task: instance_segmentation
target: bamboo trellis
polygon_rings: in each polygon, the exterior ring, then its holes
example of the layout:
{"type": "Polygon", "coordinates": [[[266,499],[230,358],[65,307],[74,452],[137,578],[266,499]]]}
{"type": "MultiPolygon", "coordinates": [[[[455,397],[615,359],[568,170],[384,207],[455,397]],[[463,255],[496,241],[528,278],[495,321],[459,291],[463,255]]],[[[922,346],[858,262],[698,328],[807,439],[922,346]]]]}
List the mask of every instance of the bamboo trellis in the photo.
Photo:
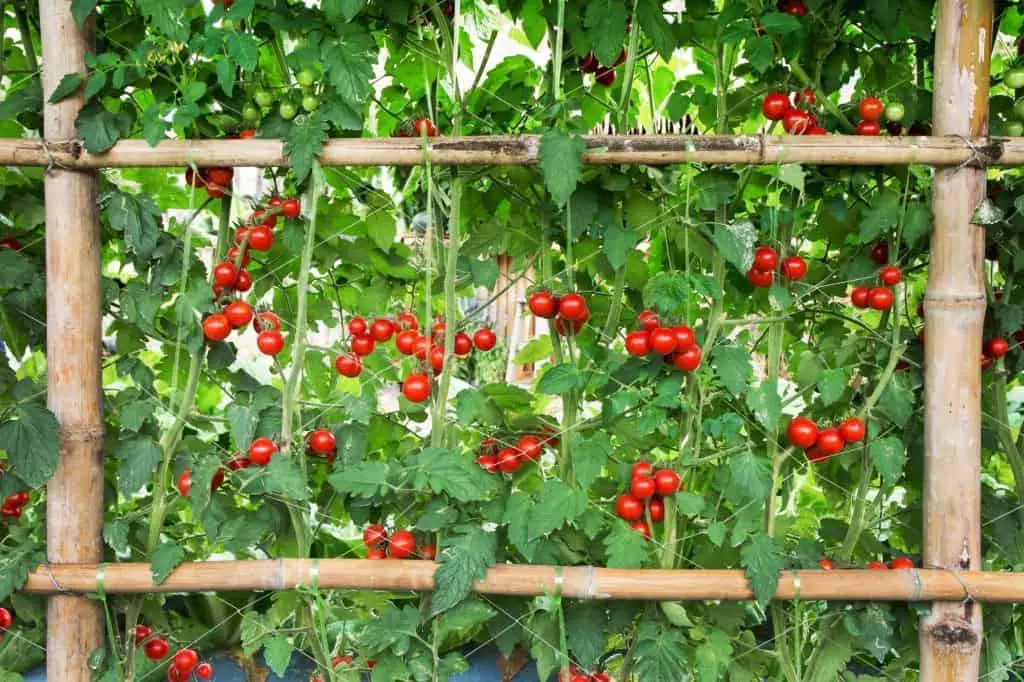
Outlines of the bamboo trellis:
{"type": "MultiPolygon", "coordinates": [[[[989,0],[939,0],[935,64],[934,137],[588,136],[587,164],[672,164],[676,163],[868,165],[925,164],[939,167],[935,184],[932,269],[927,296],[929,340],[925,362],[928,391],[926,406],[925,564],[936,568],[908,571],[792,571],[783,573],[776,597],[782,599],[936,601],[932,613],[921,621],[922,680],[977,680],[982,635],[979,602],[1024,602],[1024,574],[980,572],[980,386],[978,362],[984,308],[981,230],[970,224],[972,209],[984,194],[985,165],[1024,166],[1024,138],[986,138],[993,1],[989,0]],[[962,332],[940,335],[938,328],[962,332]]],[[[288,166],[280,140],[168,141],[152,148],[143,140],[123,140],[103,154],[88,154],[75,139],[75,118],[84,101],[80,94],[44,107],[44,140],[0,140],[0,164],[47,167],[46,201],[49,403],[61,424],[61,457],[47,494],[48,563],[30,575],[26,591],[49,595],[47,676],[62,682],[88,682],[87,656],[104,641],[98,602],[77,595],[102,590],[108,593],[227,590],[284,590],[312,584],[334,589],[431,590],[436,565],[431,562],[369,562],[339,559],[185,563],[160,585],[153,585],[149,564],[102,564],[103,423],[99,364],[101,319],[100,246],[95,170],[107,167],[202,166],[288,166]]],[[[742,571],[628,571],[588,567],[496,566],[474,588],[483,593],[529,595],[557,592],[580,599],[748,599],[752,596],[742,571]]],[[[40,0],[44,92],[52,92],[65,73],[86,73],[85,58],[93,43],[92,21],[80,28],[72,17],[70,0],[40,0]]],[[[436,165],[525,165],[537,163],[539,140],[535,136],[430,139],[430,161],[436,165]]],[[[328,142],[320,163],[337,166],[422,165],[425,153],[422,140],[342,139],[328,142]]]]}

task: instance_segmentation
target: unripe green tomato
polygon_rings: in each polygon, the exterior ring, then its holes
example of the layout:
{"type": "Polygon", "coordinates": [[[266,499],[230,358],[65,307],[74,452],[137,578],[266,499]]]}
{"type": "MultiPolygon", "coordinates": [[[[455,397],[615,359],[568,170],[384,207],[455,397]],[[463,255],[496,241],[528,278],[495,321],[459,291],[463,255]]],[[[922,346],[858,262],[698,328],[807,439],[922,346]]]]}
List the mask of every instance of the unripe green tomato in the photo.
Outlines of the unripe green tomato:
{"type": "Polygon", "coordinates": [[[1013,108],[1015,116],[1019,119],[1024,120],[1024,98],[1020,98],[1015,101],[1013,108]]]}
{"type": "Polygon", "coordinates": [[[223,18],[221,22],[221,28],[226,31],[235,31],[237,27],[235,21],[227,18],[223,18]]]}
{"type": "Polygon", "coordinates": [[[286,101],[280,103],[279,108],[280,116],[285,120],[291,120],[297,115],[297,108],[293,103],[286,101]]]}
{"type": "Polygon", "coordinates": [[[903,104],[898,102],[888,104],[885,110],[885,115],[887,120],[893,122],[901,122],[905,116],[905,108],[903,104]]]}
{"type": "Polygon", "coordinates": [[[1007,123],[1004,129],[1006,136],[1015,137],[1019,137],[1024,136],[1024,123],[1017,121],[1012,121],[1007,123]]]}
{"type": "Polygon", "coordinates": [[[304,111],[308,112],[312,112],[316,110],[319,106],[319,102],[318,98],[312,95],[305,95],[301,101],[301,106],[304,111]]]}
{"type": "Polygon", "coordinates": [[[296,79],[299,84],[304,87],[308,87],[312,86],[316,79],[316,74],[312,69],[306,68],[298,72],[296,79]]]}
{"type": "Polygon", "coordinates": [[[267,108],[271,107],[274,102],[274,98],[273,94],[263,89],[259,89],[254,94],[253,99],[260,107],[267,108]]]}
{"type": "Polygon", "coordinates": [[[1003,76],[1003,81],[1006,86],[1015,89],[1024,88],[1024,68],[1016,67],[1008,70],[1003,76]]]}
{"type": "Polygon", "coordinates": [[[259,122],[262,116],[261,112],[257,107],[250,105],[246,105],[242,111],[242,116],[245,121],[252,123],[259,122]]]}

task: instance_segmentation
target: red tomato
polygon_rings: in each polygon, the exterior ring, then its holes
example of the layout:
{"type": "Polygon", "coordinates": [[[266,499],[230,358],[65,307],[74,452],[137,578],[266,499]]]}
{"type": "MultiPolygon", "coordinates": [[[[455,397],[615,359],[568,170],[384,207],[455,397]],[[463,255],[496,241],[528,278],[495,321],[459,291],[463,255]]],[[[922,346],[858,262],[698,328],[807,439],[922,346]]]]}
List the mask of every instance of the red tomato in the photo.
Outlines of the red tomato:
{"type": "Polygon", "coordinates": [[[640,312],[637,317],[637,320],[641,325],[644,331],[650,332],[654,329],[660,326],[659,318],[656,312],[648,309],[640,312]]]}
{"type": "Polygon", "coordinates": [[[801,256],[791,256],[783,260],[781,269],[784,276],[793,281],[799,281],[806,275],[807,269],[807,263],[801,256]]]}
{"type": "Polygon", "coordinates": [[[590,51],[580,60],[579,68],[582,73],[595,73],[600,65],[593,52],[594,51],[590,51]]]}
{"type": "Polygon", "coordinates": [[[1007,341],[1000,337],[995,337],[987,341],[984,347],[985,355],[992,358],[996,358],[1005,356],[1009,349],[1009,345],[1007,341]]]}
{"type": "Polygon", "coordinates": [[[695,335],[692,329],[685,325],[678,325],[671,328],[676,338],[676,350],[680,352],[684,351],[694,346],[696,342],[695,335]]]}
{"type": "Polygon", "coordinates": [[[498,470],[498,463],[496,455],[484,454],[478,456],[476,461],[481,467],[490,473],[496,473],[498,470]]]}
{"type": "Polygon", "coordinates": [[[869,96],[861,100],[858,110],[862,119],[869,122],[876,122],[881,116],[884,110],[885,106],[881,100],[873,96],[869,96]]]}
{"type": "Polygon", "coordinates": [[[693,346],[684,351],[673,354],[671,358],[673,365],[680,370],[688,372],[696,370],[700,366],[702,358],[701,348],[697,346],[693,346]]]}
{"type": "Polygon", "coordinates": [[[240,267],[246,267],[251,263],[251,258],[248,249],[241,255],[241,260],[239,261],[240,252],[238,247],[231,247],[226,255],[227,261],[233,264],[238,261],[240,267]]]}
{"type": "Polygon", "coordinates": [[[351,378],[358,377],[362,371],[362,361],[358,356],[350,354],[339,354],[335,360],[335,366],[336,370],[340,375],[351,378]]]}
{"type": "Polygon", "coordinates": [[[648,503],[648,513],[652,521],[658,523],[663,521],[665,514],[665,507],[664,500],[660,497],[654,496],[648,503]]]}
{"type": "Polygon", "coordinates": [[[298,217],[301,211],[300,205],[297,199],[290,198],[283,201],[281,205],[281,212],[285,217],[292,218],[298,217]]]}
{"type": "Polygon", "coordinates": [[[218,185],[222,187],[226,187],[230,185],[233,179],[234,172],[232,168],[216,167],[204,169],[204,175],[208,182],[218,185]]]}
{"type": "Polygon", "coordinates": [[[880,287],[871,289],[869,293],[869,297],[868,301],[871,308],[878,310],[888,310],[893,306],[894,300],[893,292],[889,289],[880,287]]]}
{"type": "Polygon", "coordinates": [[[644,511],[644,505],[642,501],[631,494],[625,494],[618,497],[616,501],[616,512],[622,518],[628,521],[635,521],[643,517],[644,511]]]}
{"type": "Polygon", "coordinates": [[[856,127],[856,134],[862,136],[876,136],[880,135],[881,129],[880,124],[876,121],[861,120],[856,127]]]}
{"type": "Polygon", "coordinates": [[[281,323],[280,318],[274,313],[269,311],[265,311],[256,314],[253,320],[253,329],[258,332],[266,330],[276,330],[280,331],[281,327],[281,323]]]}
{"type": "Polygon", "coordinates": [[[870,291],[867,287],[855,287],[851,293],[851,303],[857,308],[863,309],[869,307],[870,291]]]}
{"type": "Polygon", "coordinates": [[[378,524],[371,524],[364,529],[362,536],[364,544],[368,549],[376,548],[382,545],[387,539],[386,529],[382,526],[378,524]]]}
{"type": "Polygon", "coordinates": [[[280,331],[272,330],[266,330],[259,333],[257,337],[257,345],[259,349],[264,355],[275,356],[283,350],[285,343],[283,336],[280,331]]]}
{"type": "Polygon", "coordinates": [[[238,277],[233,288],[238,292],[244,292],[249,290],[252,285],[252,281],[250,273],[244,269],[238,272],[238,277]]]}
{"type": "Polygon", "coordinates": [[[437,548],[435,544],[427,544],[420,547],[419,553],[419,557],[423,560],[433,561],[436,558],[437,548]]]}
{"type": "Polygon", "coordinates": [[[762,101],[761,109],[763,114],[767,119],[775,121],[782,120],[790,107],[789,97],[781,92],[770,92],[762,101]]]}
{"type": "Polygon", "coordinates": [[[432,327],[432,336],[435,342],[441,342],[445,336],[447,324],[439,316],[432,327]]]}
{"type": "Polygon", "coordinates": [[[827,558],[823,558],[818,561],[819,567],[823,570],[834,570],[835,567],[833,561],[827,558]]]}
{"type": "Polygon", "coordinates": [[[207,680],[212,679],[213,675],[213,669],[210,663],[202,663],[196,668],[195,673],[196,677],[203,680],[207,680]]]}
{"type": "Polygon", "coordinates": [[[272,215],[266,218],[266,211],[263,209],[259,209],[253,212],[252,220],[253,222],[271,229],[275,228],[277,224],[277,219],[276,215],[272,215]]]}
{"type": "Polygon", "coordinates": [[[784,115],[782,121],[784,130],[788,133],[794,135],[804,135],[810,128],[814,127],[811,122],[811,118],[807,113],[795,108],[790,108],[784,115]]]}
{"type": "Polygon", "coordinates": [[[758,288],[766,288],[771,286],[773,280],[774,272],[770,270],[764,271],[751,268],[747,273],[747,279],[749,283],[758,288]]]}
{"type": "Polygon", "coordinates": [[[196,188],[200,188],[206,185],[206,181],[204,175],[204,169],[193,169],[191,166],[185,169],[185,181],[187,185],[196,188]]]}
{"type": "Polygon", "coordinates": [[[427,354],[431,347],[429,340],[422,336],[417,336],[413,344],[413,352],[418,360],[425,361],[427,358],[427,354]]]}
{"type": "Polygon", "coordinates": [[[805,455],[808,460],[813,463],[818,463],[826,460],[830,457],[824,453],[817,445],[815,445],[805,450],[805,455]]]}
{"type": "Polygon", "coordinates": [[[144,653],[147,658],[153,661],[161,660],[166,657],[169,652],[169,645],[165,639],[157,637],[146,642],[144,649],[144,653]]]}
{"type": "Polygon", "coordinates": [[[262,466],[268,464],[273,454],[278,451],[276,444],[270,439],[265,437],[261,437],[254,440],[251,444],[248,452],[249,458],[253,464],[262,466]]]}
{"type": "MultiPolygon", "coordinates": [[[[398,351],[405,355],[411,355],[418,337],[417,333],[413,331],[407,330],[399,333],[396,337],[395,344],[398,351]]],[[[456,337],[456,346],[458,346],[458,337],[456,337]]]]}
{"type": "Polygon", "coordinates": [[[783,8],[782,11],[788,14],[798,17],[805,17],[808,13],[808,9],[803,0],[789,0],[783,4],[783,8]]]}
{"type": "Polygon", "coordinates": [[[642,477],[634,477],[631,482],[630,491],[633,496],[642,500],[648,499],[653,496],[656,490],[656,484],[654,479],[644,476],[642,477]]]}
{"type": "Polygon", "coordinates": [[[778,253],[773,247],[761,246],[755,249],[753,259],[752,268],[756,270],[765,271],[772,271],[778,266],[778,253]]]}
{"type": "Polygon", "coordinates": [[[606,87],[609,87],[614,84],[617,78],[616,72],[613,69],[608,68],[599,70],[595,77],[596,82],[606,87]]]}
{"type": "Polygon", "coordinates": [[[879,272],[879,279],[884,285],[891,286],[898,284],[901,280],[901,271],[899,267],[893,265],[889,265],[882,268],[879,272]]]}
{"type": "Polygon", "coordinates": [[[871,248],[869,252],[870,258],[876,263],[882,265],[886,264],[889,259],[889,246],[887,242],[876,242],[871,248]]]}
{"type": "Polygon", "coordinates": [[[892,560],[889,565],[889,569],[900,570],[905,570],[914,569],[915,567],[913,560],[908,557],[902,556],[904,557],[898,557],[892,560]]]}
{"type": "Polygon", "coordinates": [[[351,349],[356,355],[364,357],[373,353],[375,346],[375,342],[372,336],[368,334],[360,334],[353,337],[350,342],[351,349]]]}
{"type": "Polygon", "coordinates": [[[387,555],[383,549],[372,549],[367,551],[366,558],[368,560],[383,560],[387,559],[387,555]]]}
{"type": "Polygon", "coordinates": [[[248,457],[242,457],[237,451],[232,458],[228,460],[227,465],[230,470],[235,471],[248,468],[252,463],[248,457]]]}
{"type": "Polygon", "coordinates": [[[189,470],[185,470],[178,478],[176,484],[177,489],[180,495],[187,498],[189,496],[192,483],[189,470]]]}
{"type": "Polygon", "coordinates": [[[454,338],[454,347],[453,351],[455,356],[459,358],[465,358],[470,354],[473,348],[473,340],[465,332],[457,332],[454,338]]]}
{"type": "Polygon", "coordinates": [[[418,330],[418,321],[416,317],[413,313],[407,311],[407,312],[400,313],[396,319],[397,325],[400,329],[414,331],[418,330]]]}
{"type": "Polygon", "coordinates": [[[866,432],[865,424],[858,418],[852,417],[843,421],[838,428],[840,435],[846,443],[860,442],[865,438],[866,432]]]}
{"type": "Polygon", "coordinates": [[[660,327],[653,330],[650,334],[649,340],[651,348],[654,352],[660,355],[669,355],[675,351],[677,347],[676,334],[672,329],[660,327]]]}
{"type": "Polygon", "coordinates": [[[332,454],[336,451],[336,439],[334,435],[330,430],[324,429],[317,429],[310,434],[308,438],[308,444],[310,449],[314,454],[324,456],[332,454]]]}
{"type": "Polygon", "coordinates": [[[367,322],[361,317],[353,317],[348,324],[348,330],[352,336],[359,336],[364,334],[367,332],[368,328],[367,322]]]}
{"type": "Polygon", "coordinates": [[[584,298],[580,294],[573,293],[563,296],[559,301],[558,308],[558,312],[561,317],[571,321],[577,321],[584,318],[588,311],[587,305],[584,298]]]}
{"type": "Polygon", "coordinates": [[[253,309],[246,301],[236,300],[224,307],[223,313],[228,320],[231,327],[236,329],[246,326],[253,319],[253,309]]]}
{"type": "Polygon", "coordinates": [[[816,95],[812,88],[807,88],[796,93],[795,101],[798,106],[813,106],[816,102],[816,95]]]}
{"type": "Polygon", "coordinates": [[[405,558],[413,554],[416,550],[416,543],[413,534],[407,530],[402,530],[393,533],[388,544],[388,550],[391,557],[400,559],[405,558]]]}
{"type": "Polygon", "coordinates": [[[607,672],[602,671],[599,671],[591,673],[589,682],[611,682],[611,678],[607,672]]]}
{"type": "Polygon", "coordinates": [[[438,130],[432,121],[428,118],[419,118],[414,120],[413,125],[413,130],[416,136],[423,135],[429,137],[434,137],[438,135],[438,130]]]}
{"type": "Polygon", "coordinates": [[[543,449],[540,440],[536,437],[532,435],[525,435],[520,438],[517,444],[517,448],[522,457],[530,461],[536,461],[541,457],[543,449]]]}
{"type": "Polygon", "coordinates": [[[227,287],[233,286],[236,282],[238,276],[238,272],[235,266],[232,262],[224,261],[216,265],[213,272],[213,279],[215,283],[227,287]]]}
{"type": "Polygon", "coordinates": [[[680,488],[680,477],[674,470],[663,469],[656,472],[654,477],[657,493],[662,496],[666,496],[676,493],[680,488]]]}
{"type": "Polygon", "coordinates": [[[589,311],[587,311],[585,317],[582,319],[574,321],[568,321],[564,318],[560,316],[556,319],[555,324],[556,331],[559,335],[564,336],[579,333],[589,316],[589,311]]]}
{"type": "Polygon", "coordinates": [[[206,189],[207,193],[210,198],[220,198],[224,196],[226,192],[226,188],[211,182],[206,183],[206,189]]]}
{"type": "Polygon", "coordinates": [[[888,570],[888,568],[883,562],[875,560],[870,562],[867,566],[868,569],[873,570],[888,570]]]}
{"type": "Polygon", "coordinates": [[[440,374],[443,370],[445,354],[445,350],[443,346],[432,346],[429,353],[430,364],[435,374],[440,374]]]}
{"type": "Polygon", "coordinates": [[[273,245],[275,238],[272,230],[265,225],[260,225],[249,230],[248,241],[249,247],[255,251],[265,252],[270,250],[273,245]]]}
{"type": "Polygon", "coordinates": [[[836,454],[842,450],[845,443],[837,428],[830,428],[819,431],[815,444],[826,456],[836,454]]]}
{"type": "MultiPolygon", "coordinates": [[[[630,523],[631,528],[643,535],[645,539],[649,540],[651,536],[650,528],[646,521],[642,520],[636,520],[630,523]]],[[[586,678],[584,675],[584,681],[586,678]]]]}
{"type": "MultiPolygon", "coordinates": [[[[153,629],[143,624],[137,624],[133,630],[134,641],[136,646],[139,646],[153,634],[153,629]]],[[[2,618],[0,618],[0,629],[6,629],[10,627],[10,623],[4,624],[2,618]]],[[[0,609],[0,611],[7,611],[4,609],[0,609]]]]}
{"type": "Polygon", "coordinates": [[[628,334],[625,341],[625,347],[628,354],[637,357],[642,357],[648,354],[651,350],[651,346],[648,332],[644,331],[636,331],[628,334]]]}
{"type": "Polygon", "coordinates": [[[787,428],[787,438],[792,446],[802,448],[808,448],[815,444],[818,436],[818,430],[816,425],[812,420],[799,416],[792,419],[787,428]]]}
{"type": "Polygon", "coordinates": [[[653,467],[649,462],[641,460],[633,464],[631,468],[631,478],[646,477],[650,477],[653,471],[653,467]]]}
{"type": "Polygon", "coordinates": [[[209,316],[204,320],[202,325],[204,334],[207,340],[215,342],[223,341],[230,333],[232,326],[227,316],[223,314],[217,313],[209,316]]]}
{"type": "Polygon", "coordinates": [[[512,473],[518,470],[521,465],[521,459],[520,452],[514,448],[504,448],[497,454],[497,463],[500,470],[507,473],[512,473]]]}
{"type": "Polygon", "coordinates": [[[817,135],[819,136],[828,135],[828,131],[820,126],[814,126],[807,130],[807,135],[817,135]]]}
{"type": "Polygon", "coordinates": [[[490,328],[481,328],[474,333],[473,340],[474,344],[478,350],[485,352],[489,351],[495,347],[497,340],[496,334],[490,328]]]}
{"type": "Polygon", "coordinates": [[[528,306],[534,316],[545,319],[551,319],[555,317],[558,311],[559,304],[558,299],[549,292],[545,291],[539,291],[534,293],[529,297],[528,306]]]}
{"type": "Polygon", "coordinates": [[[381,318],[373,321],[369,330],[370,335],[376,342],[385,342],[391,339],[394,333],[394,324],[389,320],[381,318]]]}
{"type": "Polygon", "coordinates": [[[403,393],[407,400],[414,403],[422,403],[429,397],[431,388],[430,381],[426,374],[420,373],[408,375],[403,383],[403,393]]]}
{"type": "Polygon", "coordinates": [[[186,648],[178,651],[173,658],[173,666],[181,672],[187,675],[191,673],[195,669],[199,662],[198,654],[194,650],[186,648]]]}

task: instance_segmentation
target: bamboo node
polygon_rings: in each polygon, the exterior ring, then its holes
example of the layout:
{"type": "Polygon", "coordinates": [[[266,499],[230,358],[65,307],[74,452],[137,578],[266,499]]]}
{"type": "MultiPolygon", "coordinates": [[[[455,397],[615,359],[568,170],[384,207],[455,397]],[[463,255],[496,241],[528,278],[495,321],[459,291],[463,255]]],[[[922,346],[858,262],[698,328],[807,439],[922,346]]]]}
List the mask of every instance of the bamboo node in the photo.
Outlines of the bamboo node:
{"type": "Polygon", "coordinates": [[[928,628],[928,634],[934,641],[943,646],[957,649],[967,652],[971,651],[978,645],[978,636],[969,622],[961,618],[955,617],[950,617],[942,622],[928,628]]]}
{"type": "Polygon", "coordinates": [[[83,425],[79,426],[61,426],[60,431],[60,438],[62,442],[92,442],[103,441],[105,437],[105,428],[102,426],[83,425]]]}
{"type": "Polygon", "coordinates": [[[966,168],[987,169],[989,165],[997,163],[1004,153],[1004,145],[1000,138],[982,138],[982,144],[977,144],[969,137],[961,135],[952,135],[967,146],[970,151],[968,158],[956,167],[954,171],[966,168]]]}

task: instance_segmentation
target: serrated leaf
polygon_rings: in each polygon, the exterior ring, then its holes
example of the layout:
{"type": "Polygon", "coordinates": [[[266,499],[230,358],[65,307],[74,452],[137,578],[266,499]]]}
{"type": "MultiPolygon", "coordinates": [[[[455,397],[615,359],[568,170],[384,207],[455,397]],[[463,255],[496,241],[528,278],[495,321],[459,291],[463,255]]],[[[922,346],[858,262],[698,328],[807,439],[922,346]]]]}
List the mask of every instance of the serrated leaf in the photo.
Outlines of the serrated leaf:
{"type": "Polygon", "coordinates": [[[572,136],[553,130],[544,134],[540,140],[539,153],[539,164],[544,177],[545,185],[558,206],[562,207],[566,205],[576,188],[582,175],[582,158],[586,148],[584,140],[577,135],[572,136]]]}
{"type": "Polygon", "coordinates": [[[646,307],[654,309],[659,315],[669,319],[679,317],[679,313],[684,310],[685,304],[689,297],[689,284],[685,274],[674,272],[661,272],[650,278],[644,288],[643,299],[646,307]]]}
{"type": "Polygon", "coordinates": [[[454,607],[471,594],[473,582],[485,577],[488,568],[496,562],[495,554],[497,546],[497,539],[495,535],[477,527],[469,527],[464,532],[452,536],[448,539],[439,559],[440,565],[435,575],[435,587],[431,607],[434,615],[444,612],[454,607]]]}
{"type": "Polygon", "coordinates": [[[585,491],[599,477],[602,470],[611,455],[612,447],[608,433],[598,432],[587,438],[576,440],[571,450],[573,469],[577,484],[585,491]]]}
{"type": "Polygon", "coordinates": [[[562,394],[582,387],[582,378],[574,365],[564,364],[553,366],[543,375],[537,384],[536,390],[540,393],[550,395],[562,394]]]}
{"type": "Polygon", "coordinates": [[[764,500],[769,493],[771,476],[771,467],[767,457],[755,455],[751,450],[729,457],[729,464],[730,480],[727,492],[730,498],[738,502],[764,500]]]}
{"type": "Polygon", "coordinates": [[[607,557],[606,565],[610,568],[641,568],[646,562],[649,550],[649,543],[642,534],[638,532],[624,522],[617,522],[612,524],[611,530],[604,540],[607,557]]]}
{"type": "Polygon", "coordinates": [[[728,667],[732,656],[731,637],[725,632],[718,629],[713,629],[703,643],[698,646],[696,652],[696,664],[697,679],[701,682],[716,682],[728,667]]]}
{"type": "Polygon", "coordinates": [[[835,369],[825,370],[818,379],[816,386],[822,401],[825,406],[831,405],[838,401],[843,395],[849,382],[849,375],[847,370],[843,368],[837,368],[835,369]]]}
{"type": "Polygon", "coordinates": [[[529,513],[528,528],[528,540],[533,541],[560,528],[566,523],[575,519],[585,510],[587,502],[586,496],[581,490],[573,488],[554,478],[545,481],[529,513]]]}
{"type": "Polygon", "coordinates": [[[906,453],[902,440],[894,436],[889,436],[884,438],[872,440],[867,448],[873,464],[887,485],[893,485],[901,478],[906,461],[906,453]]]}
{"type": "Polygon", "coordinates": [[[800,21],[795,17],[786,13],[772,11],[761,16],[760,23],[763,29],[769,33],[784,34],[800,30],[801,25],[800,21]]]}
{"type": "Polygon", "coordinates": [[[625,3],[620,0],[591,0],[587,5],[584,23],[598,61],[603,64],[613,64],[621,52],[626,33],[626,24],[628,17],[625,3]]]}
{"type": "Polygon", "coordinates": [[[971,223],[975,225],[986,226],[1000,223],[1004,218],[1004,211],[995,204],[991,199],[986,197],[979,204],[976,208],[972,216],[971,223]]]}
{"type": "Polygon", "coordinates": [[[275,635],[268,640],[264,645],[263,652],[264,659],[273,672],[279,677],[283,677],[286,673],[289,667],[294,647],[292,643],[286,636],[280,635],[275,635]]]}
{"type": "Polygon", "coordinates": [[[240,450],[246,450],[255,436],[257,423],[257,417],[249,407],[238,403],[233,403],[226,408],[226,416],[228,421],[230,434],[235,447],[240,450]]]}
{"type": "Polygon", "coordinates": [[[53,104],[61,101],[74,94],[81,87],[83,79],[82,75],[78,73],[70,73],[65,75],[57,86],[53,91],[48,101],[53,104]]]}
{"type": "Polygon", "coordinates": [[[316,158],[328,138],[328,124],[317,112],[311,115],[297,117],[290,128],[285,141],[285,152],[290,158],[296,177],[296,182],[301,183],[309,176],[316,158]]]}
{"type": "Polygon", "coordinates": [[[389,210],[378,209],[366,217],[365,222],[368,235],[375,245],[386,253],[389,252],[395,241],[397,230],[395,218],[389,210]]]}
{"type": "Polygon", "coordinates": [[[413,484],[418,489],[429,489],[436,493],[448,495],[461,502],[477,501],[489,498],[497,489],[496,479],[471,459],[441,448],[426,448],[418,457],[418,463],[413,475],[413,484]]]}
{"type": "Polygon", "coordinates": [[[15,419],[7,421],[0,426],[0,449],[6,450],[8,455],[8,468],[22,481],[31,487],[39,487],[46,483],[55,470],[58,458],[58,423],[52,412],[42,406],[30,404],[18,404],[13,411],[15,419]]]}
{"type": "Polygon", "coordinates": [[[634,231],[616,224],[609,227],[605,235],[605,254],[613,268],[618,269],[624,266],[628,257],[640,240],[640,236],[634,231]]]}
{"type": "Polygon", "coordinates": [[[658,54],[667,63],[671,58],[676,46],[676,40],[670,24],[666,21],[661,0],[639,0],[636,10],[637,20],[644,33],[651,42],[658,54]]]}
{"type": "Polygon", "coordinates": [[[853,655],[853,650],[849,635],[843,632],[835,633],[822,643],[815,661],[814,669],[809,671],[810,675],[810,682],[832,682],[838,678],[846,668],[853,655]]]}
{"type": "Polygon", "coordinates": [[[195,4],[195,0],[137,0],[137,5],[144,15],[150,26],[171,40],[182,43],[187,43],[190,35],[190,28],[188,8],[195,4]]]}
{"type": "Polygon", "coordinates": [[[902,208],[900,195],[892,191],[883,191],[873,198],[870,208],[863,212],[860,222],[859,238],[861,243],[869,243],[875,241],[880,236],[897,225],[901,216],[902,208]]]}
{"type": "Polygon", "coordinates": [[[753,536],[751,540],[741,551],[741,564],[745,569],[748,581],[758,603],[763,606],[771,599],[777,589],[780,573],[786,565],[786,558],[781,548],[775,539],[765,534],[758,534],[753,536]]]}
{"type": "Polygon", "coordinates": [[[166,579],[185,559],[185,552],[183,548],[171,541],[161,543],[151,555],[151,570],[154,582],[157,584],[163,583],[166,579]]]}
{"type": "Polygon", "coordinates": [[[325,0],[322,5],[322,9],[325,15],[332,21],[342,20],[348,22],[358,15],[366,4],[366,0],[325,0]]]}
{"type": "Polygon", "coordinates": [[[100,93],[107,83],[107,74],[103,71],[95,71],[88,77],[83,95],[86,99],[90,99],[100,93]]]}
{"type": "Polygon", "coordinates": [[[83,25],[88,17],[96,7],[98,0],[72,0],[71,5],[71,12],[74,19],[79,26],[83,25]]]}
{"type": "Polygon", "coordinates": [[[368,461],[349,467],[343,467],[330,476],[329,481],[338,492],[359,497],[373,497],[381,493],[387,487],[388,466],[386,462],[374,461],[368,461]]]}
{"type": "Polygon", "coordinates": [[[930,234],[932,223],[932,216],[928,206],[921,204],[913,203],[908,205],[902,230],[902,239],[905,244],[910,247],[914,247],[926,237],[930,234]]]}
{"type": "Polygon", "coordinates": [[[552,341],[550,335],[544,335],[536,338],[527,343],[516,355],[513,362],[518,365],[529,364],[536,363],[551,357],[553,350],[552,341]]]}
{"type": "Polygon", "coordinates": [[[780,181],[791,186],[801,193],[805,191],[806,172],[801,164],[784,164],[777,167],[777,176],[780,181]]]}
{"type": "Polygon", "coordinates": [[[85,105],[79,112],[76,122],[77,130],[87,151],[93,154],[101,153],[110,149],[121,137],[123,133],[121,123],[117,115],[107,110],[99,102],[93,101],[85,105]]]}
{"type": "Polygon", "coordinates": [[[155,471],[159,468],[163,458],[162,450],[153,439],[145,436],[141,436],[120,442],[112,454],[120,461],[117,472],[117,486],[122,495],[128,496],[136,493],[151,482],[155,471]]]}
{"type": "Polygon", "coordinates": [[[469,634],[479,626],[487,622],[498,613],[492,606],[477,598],[465,601],[442,615],[439,620],[439,637],[443,642],[449,635],[462,636],[469,634]]]}
{"type": "Polygon", "coordinates": [[[340,32],[337,40],[324,41],[320,49],[320,55],[328,80],[344,101],[361,109],[371,90],[371,82],[373,78],[373,61],[370,54],[375,51],[375,44],[372,38],[363,27],[355,24],[347,24],[340,32]]]}
{"type": "Polygon", "coordinates": [[[160,230],[159,221],[163,213],[150,196],[142,195],[133,195],[116,189],[105,203],[105,211],[112,227],[123,233],[128,248],[141,260],[148,259],[156,247],[160,230]]]}
{"type": "Polygon", "coordinates": [[[742,220],[728,224],[716,224],[714,231],[714,240],[717,247],[724,258],[741,272],[747,272],[752,265],[754,247],[758,239],[757,229],[750,220],[742,220]]]}
{"type": "Polygon", "coordinates": [[[369,653],[378,653],[391,648],[398,655],[402,655],[408,651],[411,641],[418,636],[417,632],[420,620],[419,610],[413,606],[401,606],[390,604],[379,613],[377,618],[366,621],[360,636],[360,640],[369,653]]]}
{"type": "Polygon", "coordinates": [[[642,620],[638,629],[635,653],[636,659],[635,673],[639,679],[655,682],[670,682],[680,680],[682,671],[692,670],[692,667],[686,653],[687,643],[682,633],[674,628],[664,628],[656,619],[642,620]]]}
{"type": "Polygon", "coordinates": [[[606,642],[606,636],[604,630],[606,620],[602,604],[594,602],[581,602],[567,603],[563,602],[563,606],[566,610],[565,616],[568,647],[576,664],[584,669],[591,669],[604,651],[606,642]]]}
{"type": "Polygon", "coordinates": [[[268,493],[274,493],[288,500],[305,500],[309,498],[309,488],[300,468],[291,457],[279,454],[271,458],[264,470],[264,485],[268,493]]]}
{"type": "Polygon", "coordinates": [[[720,380],[729,392],[738,397],[744,392],[753,373],[753,368],[749,352],[745,349],[738,346],[723,346],[716,347],[712,354],[711,361],[720,380]]]}
{"type": "Polygon", "coordinates": [[[782,401],[777,389],[777,381],[765,381],[758,387],[746,393],[746,404],[758,421],[767,429],[774,432],[778,425],[782,412],[782,401]]]}
{"type": "Polygon", "coordinates": [[[884,390],[877,406],[876,411],[901,428],[906,426],[913,414],[916,401],[916,396],[906,385],[902,375],[898,374],[891,378],[884,390]]]}
{"type": "Polygon", "coordinates": [[[116,519],[109,522],[104,522],[102,533],[103,538],[106,543],[115,553],[122,554],[129,550],[129,536],[130,524],[126,521],[122,519],[116,519]]]}

